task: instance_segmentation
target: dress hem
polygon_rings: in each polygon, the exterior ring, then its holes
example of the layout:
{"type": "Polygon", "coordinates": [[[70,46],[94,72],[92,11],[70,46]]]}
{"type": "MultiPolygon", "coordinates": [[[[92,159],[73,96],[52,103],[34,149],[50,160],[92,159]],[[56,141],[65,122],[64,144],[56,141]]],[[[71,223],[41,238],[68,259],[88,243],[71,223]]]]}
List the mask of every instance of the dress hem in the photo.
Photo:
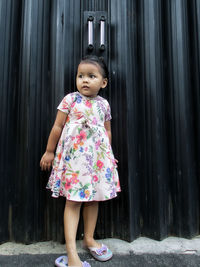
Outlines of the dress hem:
{"type": "MultiPolygon", "coordinates": [[[[92,201],[98,202],[102,202],[113,199],[119,196],[118,195],[117,193],[120,193],[121,191],[122,190],[117,190],[116,192],[116,195],[110,198],[101,200],[92,199],[90,200],[80,200],[68,199],[67,196],[63,195],[54,196],[53,193],[52,193],[51,197],[52,197],[56,199],[60,197],[62,197],[66,198],[66,200],[77,202],[94,202],[92,201]]],[[[51,191],[52,192],[54,192],[50,189],[52,188],[46,188],[46,189],[51,191]]]]}

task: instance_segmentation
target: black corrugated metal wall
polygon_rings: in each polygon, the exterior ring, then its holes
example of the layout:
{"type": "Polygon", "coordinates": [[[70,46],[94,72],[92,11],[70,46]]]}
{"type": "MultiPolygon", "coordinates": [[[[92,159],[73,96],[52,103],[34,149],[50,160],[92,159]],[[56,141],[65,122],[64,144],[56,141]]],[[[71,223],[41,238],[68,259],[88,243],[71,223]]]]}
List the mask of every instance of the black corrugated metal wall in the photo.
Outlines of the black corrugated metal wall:
{"type": "MultiPolygon", "coordinates": [[[[199,185],[200,149],[200,1],[196,0],[122,0],[20,0],[0,0],[0,104],[1,108],[0,119],[1,130],[0,149],[0,204],[0,242],[11,240],[27,243],[39,240],[54,240],[63,241],[63,217],[64,199],[53,200],[45,189],[48,175],[40,172],[39,165],[40,158],[45,148],[49,132],[55,119],[56,107],[65,94],[75,89],[75,79],[76,67],[81,57],[81,25],[84,11],[107,11],[109,20],[109,41],[108,62],[110,69],[110,85],[103,94],[111,104],[113,118],[112,122],[113,148],[116,157],[119,161],[119,169],[122,192],[117,199],[101,204],[96,236],[100,238],[115,237],[130,240],[142,235],[158,239],[173,235],[189,238],[199,234],[199,185]]],[[[82,223],[77,234],[79,239],[82,235],[82,223]]]]}

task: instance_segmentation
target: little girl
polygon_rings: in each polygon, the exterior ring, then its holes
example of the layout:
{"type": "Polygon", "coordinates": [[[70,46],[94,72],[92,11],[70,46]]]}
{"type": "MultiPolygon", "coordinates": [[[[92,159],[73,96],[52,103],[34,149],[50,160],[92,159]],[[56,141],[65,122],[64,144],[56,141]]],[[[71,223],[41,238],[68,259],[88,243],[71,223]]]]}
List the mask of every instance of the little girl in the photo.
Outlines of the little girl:
{"type": "Polygon", "coordinates": [[[81,60],[78,66],[76,79],[76,83],[78,91],[66,95],[58,106],[58,111],[57,116],[49,137],[46,151],[41,159],[40,164],[42,170],[50,170],[52,164],[52,171],[47,186],[52,192],[52,197],[65,196],[66,202],[64,213],[64,227],[66,244],[67,256],[61,256],[56,261],[56,266],[91,266],[86,262],[81,262],[76,249],[76,235],[79,219],[81,205],[84,201],[83,213],[84,227],[84,237],[83,244],[95,259],[102,261],[108,260],[112,257],[112,253],[105,245],[97,243],[93,237],[98,214],[98,202],[114,198],[120,190],[116,161],[113,154],[111,146],[111,117],[109,104],[106,99],[98,95],[99,89],[107,87],[108,77],[108,71],[103,59],[93,56],[87,56],[81,60]],[[54,153],[57,145],[55,156],[54,153]]]}

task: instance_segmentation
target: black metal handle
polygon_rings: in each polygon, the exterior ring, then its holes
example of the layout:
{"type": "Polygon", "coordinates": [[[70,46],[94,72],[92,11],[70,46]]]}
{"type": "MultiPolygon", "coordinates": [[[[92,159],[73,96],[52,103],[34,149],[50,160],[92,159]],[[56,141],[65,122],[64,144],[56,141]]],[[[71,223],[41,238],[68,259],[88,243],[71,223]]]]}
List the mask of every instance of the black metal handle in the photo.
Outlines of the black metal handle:
{"type": "Polygon", "coordinates": [[[93,22],[94,18],[93,16],[89,16],[88,21],[88,48],[89,50],[93,50],[94,46],[94,41],[93,26],[93,22]]]}

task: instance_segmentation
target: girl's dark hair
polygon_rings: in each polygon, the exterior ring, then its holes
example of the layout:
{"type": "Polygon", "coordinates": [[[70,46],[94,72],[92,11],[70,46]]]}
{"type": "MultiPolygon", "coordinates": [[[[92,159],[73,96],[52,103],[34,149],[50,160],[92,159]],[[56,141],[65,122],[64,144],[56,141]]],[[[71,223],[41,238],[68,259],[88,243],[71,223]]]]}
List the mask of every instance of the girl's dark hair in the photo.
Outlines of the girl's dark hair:
{"type": "Polygon", "coordinates": [[[79,64],[82,63],[89,63],[97,65],[99,65],[101,70],[101,75],[102,73],[103,78],[107,78],[107,79],[109,78],[109,74],[108,69],[103,58],[104,57],[99,57],[95,55],[88,55],[83,57],[79,64]]]}

